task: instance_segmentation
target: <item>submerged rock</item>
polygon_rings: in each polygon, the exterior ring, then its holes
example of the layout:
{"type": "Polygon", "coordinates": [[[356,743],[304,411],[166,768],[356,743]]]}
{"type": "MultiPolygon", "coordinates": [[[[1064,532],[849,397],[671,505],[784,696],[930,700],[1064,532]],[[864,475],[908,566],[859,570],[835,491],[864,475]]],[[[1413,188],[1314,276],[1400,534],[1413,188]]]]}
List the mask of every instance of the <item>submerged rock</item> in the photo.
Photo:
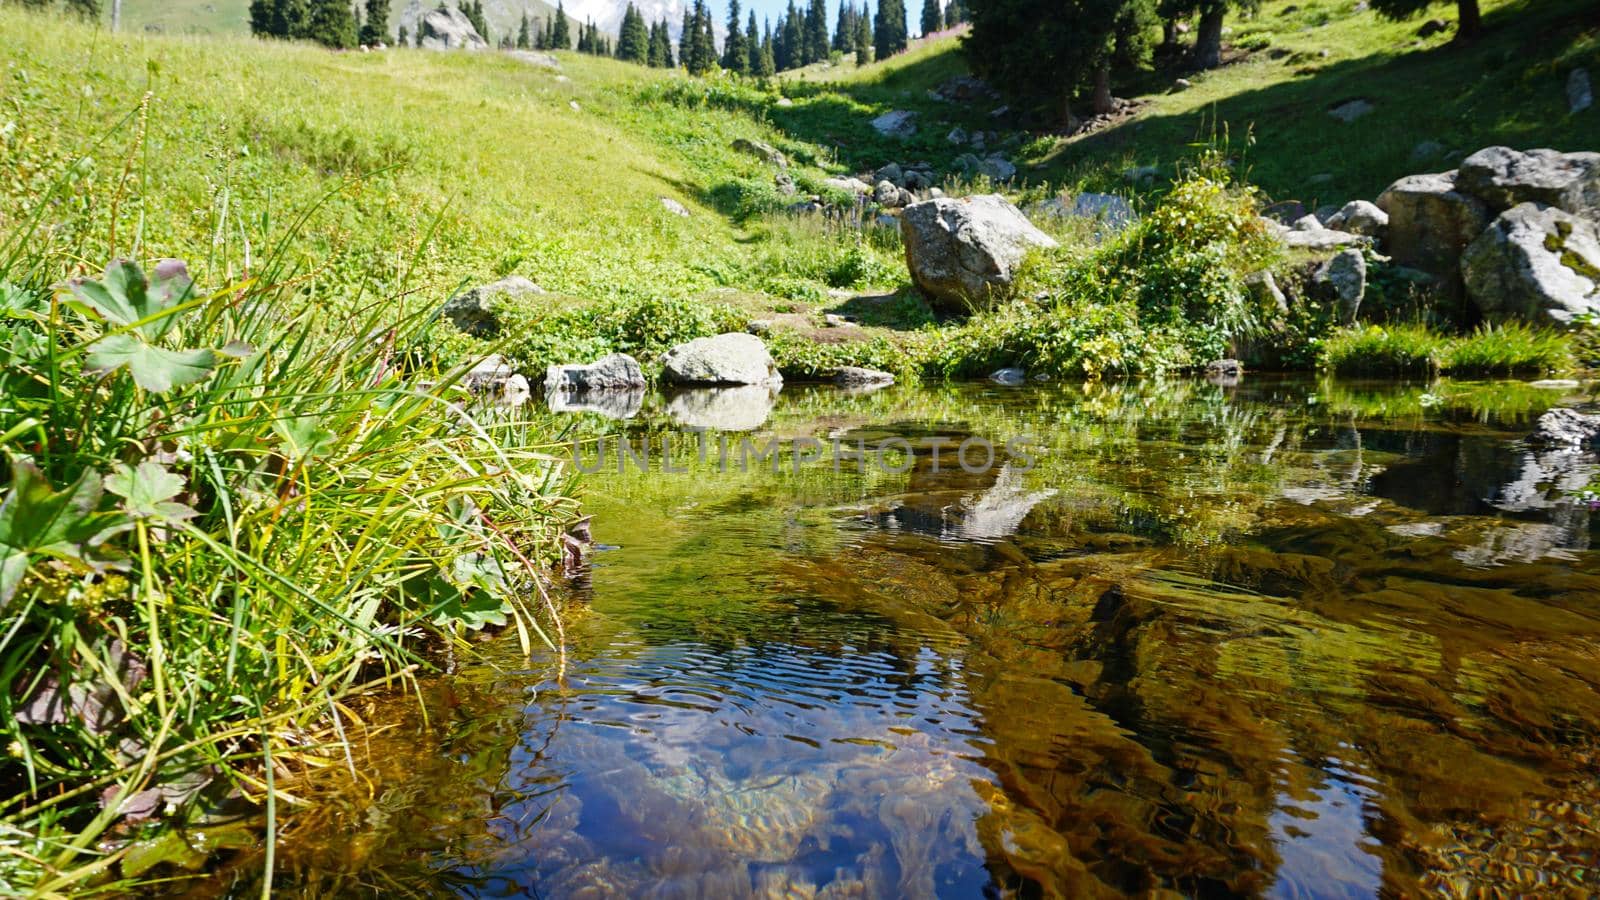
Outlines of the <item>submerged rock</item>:
{"type": "Polygon", "coordinates": [[[994,383],[1009,386],[1018,386],[1026,383],[1026,373],[1022,368],[1009,367],[997,370],[989,375],[989,380],[994,383]]]}
{"type": "Polygon", "coordinates": [[[855,388],[887,386],[895,383],[895,375],[884,371],[852,366],[840,367],[834,378],[834,382],[842,387],[855,388]]]}
{"type": "Polygon", "coordinates": [[[1555,449],[1580,449],[1587,445],[1600,443],[1600,415],[1588,415],[1569,408],[1558,408],[1547,411],[1539,420],[1535,430],[1527,439],[1532,446],[1555,449]]]}
{"type": "Polygon", "coordinates": [[[668,381],[681,384],[758,384],[781,383],[782,379],[770,354],[762,341],[754,335],[743,333],[727,333],[713,337],[699,338],[674,347],[663,358],[664,376],[668,381]]]}
{"type": "Polygon", "coordinates": [[[950,311],[966,311],[969,304],[985,304],[1009,291],[1017,269],[1031,249],[1056,247],[1058,243],[1035,227],[1017,208],[1000,195],[981,195],[962,198],[938,198],[911,205],[904,210],[899,223],[911,278],[934,306],[950,311]]]}

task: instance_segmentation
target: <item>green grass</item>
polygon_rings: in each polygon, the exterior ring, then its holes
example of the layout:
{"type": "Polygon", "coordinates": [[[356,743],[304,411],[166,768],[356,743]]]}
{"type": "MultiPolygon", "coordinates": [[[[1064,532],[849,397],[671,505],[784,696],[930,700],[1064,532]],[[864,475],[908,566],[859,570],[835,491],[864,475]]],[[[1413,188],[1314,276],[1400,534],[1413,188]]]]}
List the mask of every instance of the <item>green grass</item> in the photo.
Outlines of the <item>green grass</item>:
{"type": "Polygon", "coordinates": [[[1421,377],[1444,374],[1460,377],[1534,375],[1564,372],[1573,366],[1572,336],[1512,323],[1495,326],[1484,326],[1464,336],[1447,335],[1421,324],[1371,325],[1340,330],[1328,336],[1322,343],[1319,366],[1340,375],[1421,377]]]}

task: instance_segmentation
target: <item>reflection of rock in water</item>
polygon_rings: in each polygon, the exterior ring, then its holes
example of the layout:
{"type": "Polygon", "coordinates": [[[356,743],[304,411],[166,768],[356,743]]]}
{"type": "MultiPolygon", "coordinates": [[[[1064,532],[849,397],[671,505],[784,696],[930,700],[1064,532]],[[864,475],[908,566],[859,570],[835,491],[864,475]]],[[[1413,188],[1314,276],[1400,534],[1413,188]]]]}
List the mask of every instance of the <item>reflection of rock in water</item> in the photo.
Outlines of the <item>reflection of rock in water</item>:
{"type": "Polygon", "coordinates": [[[609,418],[621,420],[629,419],[638,414],[642,406],[645,393],[643,389],[633,390],[590,391],[580,393],[550,392],[547,396],[549,410],[554,413],[595,413],[609,418]]]}
{"type": "Polygon", "coordinates": [[[733,387],[685,389],[674,393],[667,407],[668,415],[678,424],[685,427],[737,432],[754,430],[765,424],[772,410],[780,388],[770,385],[743,385],[733,387]]]}
{"type": "Polygon", "coordinates": [[[868,517],[881,527],[932,535],[944,540],[994,541],[1015,534],[1028,513],[1040,503],[1056,494],[1055,489],[1028,490],[1026,470],[1006,457],[1001,446],[973,444],[962,466],[962,437],[938,437],[911,441],[915,456],[908,474],[906,489],[868,517]]]}

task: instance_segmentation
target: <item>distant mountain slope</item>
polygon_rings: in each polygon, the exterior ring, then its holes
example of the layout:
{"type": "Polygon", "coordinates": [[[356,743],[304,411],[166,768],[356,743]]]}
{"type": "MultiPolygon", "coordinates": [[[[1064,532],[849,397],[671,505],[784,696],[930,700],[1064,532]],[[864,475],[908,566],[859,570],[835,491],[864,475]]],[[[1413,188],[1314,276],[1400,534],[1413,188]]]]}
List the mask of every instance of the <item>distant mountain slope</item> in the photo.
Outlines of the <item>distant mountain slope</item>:
{"type": "MultiPolygon", "coordinates": [[[[123,0],[122,23],[123,30],[146,30],[173,33],[248,33],[248,0],[123,0]]],[[[485,14],[491,30],[490,41],[497,42],[502,34],[515,34],[525,11],[534,20],[554,16],[555,6],[542,0],[485,0],[485,14]]],[[[394,0],[391,9],[391,35],[402,25],[414,32],[416,23],[424,10],[438,6],[438,0],[394,0]]],[[[626,4],[605,0],[586,0],[592,10],[581,15],[572,14],[581,21],[592,14],[603,30],[615,34],[626,4]]],[[[673,23],[682,18],[682,0],[646,0],[646,5],[664,4],[675,8],[673,23]]]]}

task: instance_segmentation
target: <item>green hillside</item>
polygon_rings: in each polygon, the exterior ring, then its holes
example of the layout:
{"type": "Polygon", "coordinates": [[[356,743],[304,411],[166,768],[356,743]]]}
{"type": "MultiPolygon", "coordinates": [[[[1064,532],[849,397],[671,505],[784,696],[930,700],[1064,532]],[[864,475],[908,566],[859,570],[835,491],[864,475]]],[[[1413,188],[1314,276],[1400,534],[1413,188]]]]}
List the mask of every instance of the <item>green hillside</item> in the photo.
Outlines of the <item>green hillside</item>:
{"type": "MultiPolygon", "coordinates": [[[[248,17],[249,0],[123,0],[122,19],[123,28],[187,34],[246,34],[249,28],[248,17]]],[[[554,15],[555,6],[539,0],[486,0],[485,16],[496,39],[503,34],[514,34],[524,12],[533,18],[545,18],[554,15]]],[[[425,9],[437,4],[416,0],[397,0],[391,4],[391,33],[395,32],[410,12],[415,17],[414,9],[425,9]]]]}

